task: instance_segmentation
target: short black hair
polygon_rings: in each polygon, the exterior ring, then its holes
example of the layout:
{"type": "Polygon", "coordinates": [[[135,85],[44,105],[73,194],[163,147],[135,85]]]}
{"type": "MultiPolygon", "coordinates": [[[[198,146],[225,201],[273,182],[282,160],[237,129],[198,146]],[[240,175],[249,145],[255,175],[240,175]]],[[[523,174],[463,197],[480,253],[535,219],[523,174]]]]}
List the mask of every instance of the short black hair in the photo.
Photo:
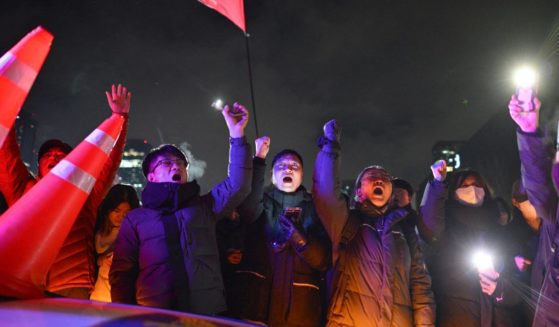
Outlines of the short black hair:
{"type": "Polygon", "coordinates": [[[303,160],[301,155],[296,151],[292,149],[284,149],[276,154],[272,160],[272,168],[278,160],[282,157],[287,155],[291,155],[295,156],[300,162],[302,167],[303,165],[303,160]]]}
{"type": "Polygon", "coordinates": [[[406,190],[410,198],[413,197],[414,193],[415,193],[412,185],[407,181],[403,179],[399,178],[394,178],[392,182],[393,186],[393,188],[398,188],[406,190]]]}
{"type": "Polygon", "coordinates": [[[188,166],[188,161],[186,157],[182,151],[177,147],[171,144],[164,144],[152,149],[148,154],[147,154],[142,163],[142,168],[145,178],[149,174],[151,165],[154,160],[158,157],[167,154],[172,155],[180,159],[184,160],[188,166]]]}
{"type": "Polygon", "coordinates": [[[43,155],[47,153],[50,149],[57,148],[59,149],[66,154],[69,154],[72,150],[73,148],[68,144],[58,139],[48,139],[50,140],[45,141],[41,146],[38,153],[38,160],[40,160],[43,155]]]}

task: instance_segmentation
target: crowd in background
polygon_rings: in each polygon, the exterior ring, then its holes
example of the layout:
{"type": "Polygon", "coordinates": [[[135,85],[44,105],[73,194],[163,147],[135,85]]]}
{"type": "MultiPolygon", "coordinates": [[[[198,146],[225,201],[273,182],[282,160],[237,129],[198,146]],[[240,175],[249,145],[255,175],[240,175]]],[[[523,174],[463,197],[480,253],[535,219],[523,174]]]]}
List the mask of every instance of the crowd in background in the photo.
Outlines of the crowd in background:
{"type": "MultiPolygon", "coordinates": [[[[204,195],[196,181],[189,179],[187,156],[173,144],[163,144],[148,152],[141,167],[148,183],[139,197],[130,185],[112,185],[125,144],[131,96],[125,86],[113,86],[106,96],[113,115],[125,116],[125,125],[103,170],[44,281],[47,295],[142,305],[208,315],[225,316],[273,326],[551,326],[559,326],[559,259],[556,254],[558,197],[554,184],[559,183],[559,170],[553,146],[539,127],[539,99],[526,103],[513,96],[509,103],[510,116],[516,125],[522,178],[513,184],[511,200],[498,197],[481,174],[468,169],[449,173],[446,161],[437,161],[431,166],[432,178],[428,181],[417,211],[411,204],[417,190],[404,178],[392,176],[387,168],[373,164],[360,171],[351,194],[343,192],[341,181],[343,143],[341,126],[334,120],[326,122],[315,159],[311,189],[303,186],[304,160],[295,149],[282,149],[267,161],[272,141],[270,137],[256,138],[254,152],[244,134],[250,115],[242,105],[225,106],[222,113],[229,132],[230,151],[227,177],[204,195]]],[[[0,190],[7,208],[16,202],[73,149],[61,140],[49,140],[39,148],[37,177],[22,162],[13,128],[0,151],[0,190]]]]}

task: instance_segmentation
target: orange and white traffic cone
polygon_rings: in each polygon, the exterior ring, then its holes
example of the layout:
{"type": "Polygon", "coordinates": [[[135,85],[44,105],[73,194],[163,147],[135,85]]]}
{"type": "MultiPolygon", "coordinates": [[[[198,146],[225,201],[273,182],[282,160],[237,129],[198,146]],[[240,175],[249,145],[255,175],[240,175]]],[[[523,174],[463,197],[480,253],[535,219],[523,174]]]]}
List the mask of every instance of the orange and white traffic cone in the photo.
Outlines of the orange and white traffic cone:
{"type": "Polygon", "coordinates": [[[22,106],[45,60],[50,48],[53,38],[52,34],[39,26],[22,39],[9,51],[0,58],[0,145],[1,147],[22,106]]]}
{"type": "Polygon", "coordinates": [[[47,272],[54,261],[95,183],[121,132],[124,121],[123,116],[113,115],[106,120],[21,198],[0,217],[0,295],[19,298],[43,297],[44,286],[47,272]]]}

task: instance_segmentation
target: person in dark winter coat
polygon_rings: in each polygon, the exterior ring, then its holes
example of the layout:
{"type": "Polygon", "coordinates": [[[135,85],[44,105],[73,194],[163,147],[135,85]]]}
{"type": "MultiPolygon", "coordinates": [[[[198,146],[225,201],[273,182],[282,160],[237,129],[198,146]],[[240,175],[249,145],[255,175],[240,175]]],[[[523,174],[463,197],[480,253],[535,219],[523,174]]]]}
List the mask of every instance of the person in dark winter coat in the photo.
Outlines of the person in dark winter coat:
{"type": "Polygon", "coordinates": [[[254,162],[253,190],[240,208],[241,217],[253,222],[249,225],[246,233],[247,239],[244,249],[261,249],[246,254],[246,264],[239,272],[239,282],[244,277],[243,289],[268,307],[257,306],[253,309],[264,310],[241,318],[263,322],[270,326],[321,326],[324,322],[323,297],[325,293],[323,277],[330,264],[330,244],[315,211],[311,196],[302,185],[303,169],[303,161],[300,155],[293,150],[284,150],[278,153],[272,161],[272,187],[264,191],[265,158],[269,148],[269,138],[257,139],[257,149],[254,162]],[[264,321],[255,318],[262,317],[267,313],[264,321]]]}
{"type": "Polygon", "coordinates": [[[446,180],[446,163],[441,160],[431,166],[434,177],[426,186],[420,209],[420,216],[418,224],[420,234],[431,248],[430,268],[433,279],[433,288],[437,296],[438,310],[438,326],[494,326],[498,325],[493,313],[495,305],[499,305],[506,300],[501,292],[496,290],[496,285],[493,281],[497,280],[505,262],[501,222],[509,219],[502,219],[502,214],[506,214],[499,201],[494,199],[489,188],[480,174],[474,171],[455,172],[450,181],[446,180]],[[476,267],[471,258],[479,251],[488,253],[500,260],[476,267]]]}
{"type": "Polygon", "coordinates": [[[392,182],[393,186],[393,191],[394,195],[392,200],[394,204],[400,208],[405,208],[412,209],[411,203],[414,194],[414,190],[410,183],[403,179],[399,178],[394,178],[392,182]]]}
{"type": "Polygon", "coordinates": [[[333,119],[324,125],[324,136],[320,141],[321,149],[316,159],[313,181],[313,196],[317,211],[332,242],[333,260],[335,267],[334,288],[327,319],[327,326],[435,326],[435,303],[429,274],[426,268],[413,225],[406,221],[409,211],[405,209],[388,207],[392,193],[392,178],[385,169],[379,166],[371,166],[364,169],[356,180],[355,196],[351,208],[341,193],[340,172],[340,130],[333,119]]]}
{"type": "Polygon", "coordinates": [[[115,244],[113,261],[110,272],[111,295],[114,302],[128,303],[210,315],[214,315],[227,310],[216,241],[216,221],[239,205],[250,191],[250,183],[252,174],[249,147],[244,137],[244,130],[248,121],[248,113],[244,107],[235,104],[233,112],[227,105],[222,111],[230,133],[230,146],[229,176],[221,183],[213,187],[208,194],[200,195],[200,188],[196,181],[188,182],[188,163],[183,153],[173,145],[164,145],[151,151],[143,161],[143,170],[148,182],[142,194],[142,207],[131,211],[124,219],[115,244]]]}
{"type": "MultiPolygon", "coordinates": [[[[511,222],[507,225],[504,231],[504,237],[506,241],[506,257],[508,269],[508,276],[502,274],[497,281],[497,287],[502,289],[505,301],[505,305],[497,308],[496,312],[499,316],[503,326],[512,327],[516,326],[520,327],[529,326],[533,320],[535,307],[534,303],[537,297],[532,296],[537,293],[531,289],[531,277],[534,266],[541,222],[541,218],[538,217],[535,209],[529,201],[520,179],[513,184],[512,193],[512,201],[513,209],[511,222]]],[[[541,284],[536,287],[539,290],[541,284]]]]}
{"type": "Polygon", "coordinates": [[[553,145],[539,128],[539,112],[541,105],[540,101],[535,97],[531,103],[524,103],[518,100],[517,96],[513,95],[509,105],[510,116],[518,124],[517,139],[521,164],[522,182],[526,190],[530,203],[535,207],[537,214],[541,219],[540,232],[536,257],[532,271],[532,286],[537,297],[537,306],[533,326],[559,326],[559,266],[559,258],[556,251],[559,240],[559,232],[557,234],[558,196],[553,184],[555,182],[555,188],[559,187],[559,167],[557,153],[553,161],[553,145]]]}

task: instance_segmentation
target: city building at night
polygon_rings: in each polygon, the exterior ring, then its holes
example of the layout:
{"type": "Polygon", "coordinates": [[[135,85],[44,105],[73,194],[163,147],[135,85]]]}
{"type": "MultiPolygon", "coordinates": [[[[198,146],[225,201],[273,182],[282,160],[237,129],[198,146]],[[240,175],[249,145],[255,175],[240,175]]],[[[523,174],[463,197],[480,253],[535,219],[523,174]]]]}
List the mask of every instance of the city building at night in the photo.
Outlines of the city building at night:
{"type": "Polygon", "coordinates": [[[126,145],[118,172],[119,178],[119,182],[131,185],[139,192],[141,192],[145,185],[146,181],[142,169],[142,162],[145,156],[152,147],[145,139],[128,139],[126,145]]]}

